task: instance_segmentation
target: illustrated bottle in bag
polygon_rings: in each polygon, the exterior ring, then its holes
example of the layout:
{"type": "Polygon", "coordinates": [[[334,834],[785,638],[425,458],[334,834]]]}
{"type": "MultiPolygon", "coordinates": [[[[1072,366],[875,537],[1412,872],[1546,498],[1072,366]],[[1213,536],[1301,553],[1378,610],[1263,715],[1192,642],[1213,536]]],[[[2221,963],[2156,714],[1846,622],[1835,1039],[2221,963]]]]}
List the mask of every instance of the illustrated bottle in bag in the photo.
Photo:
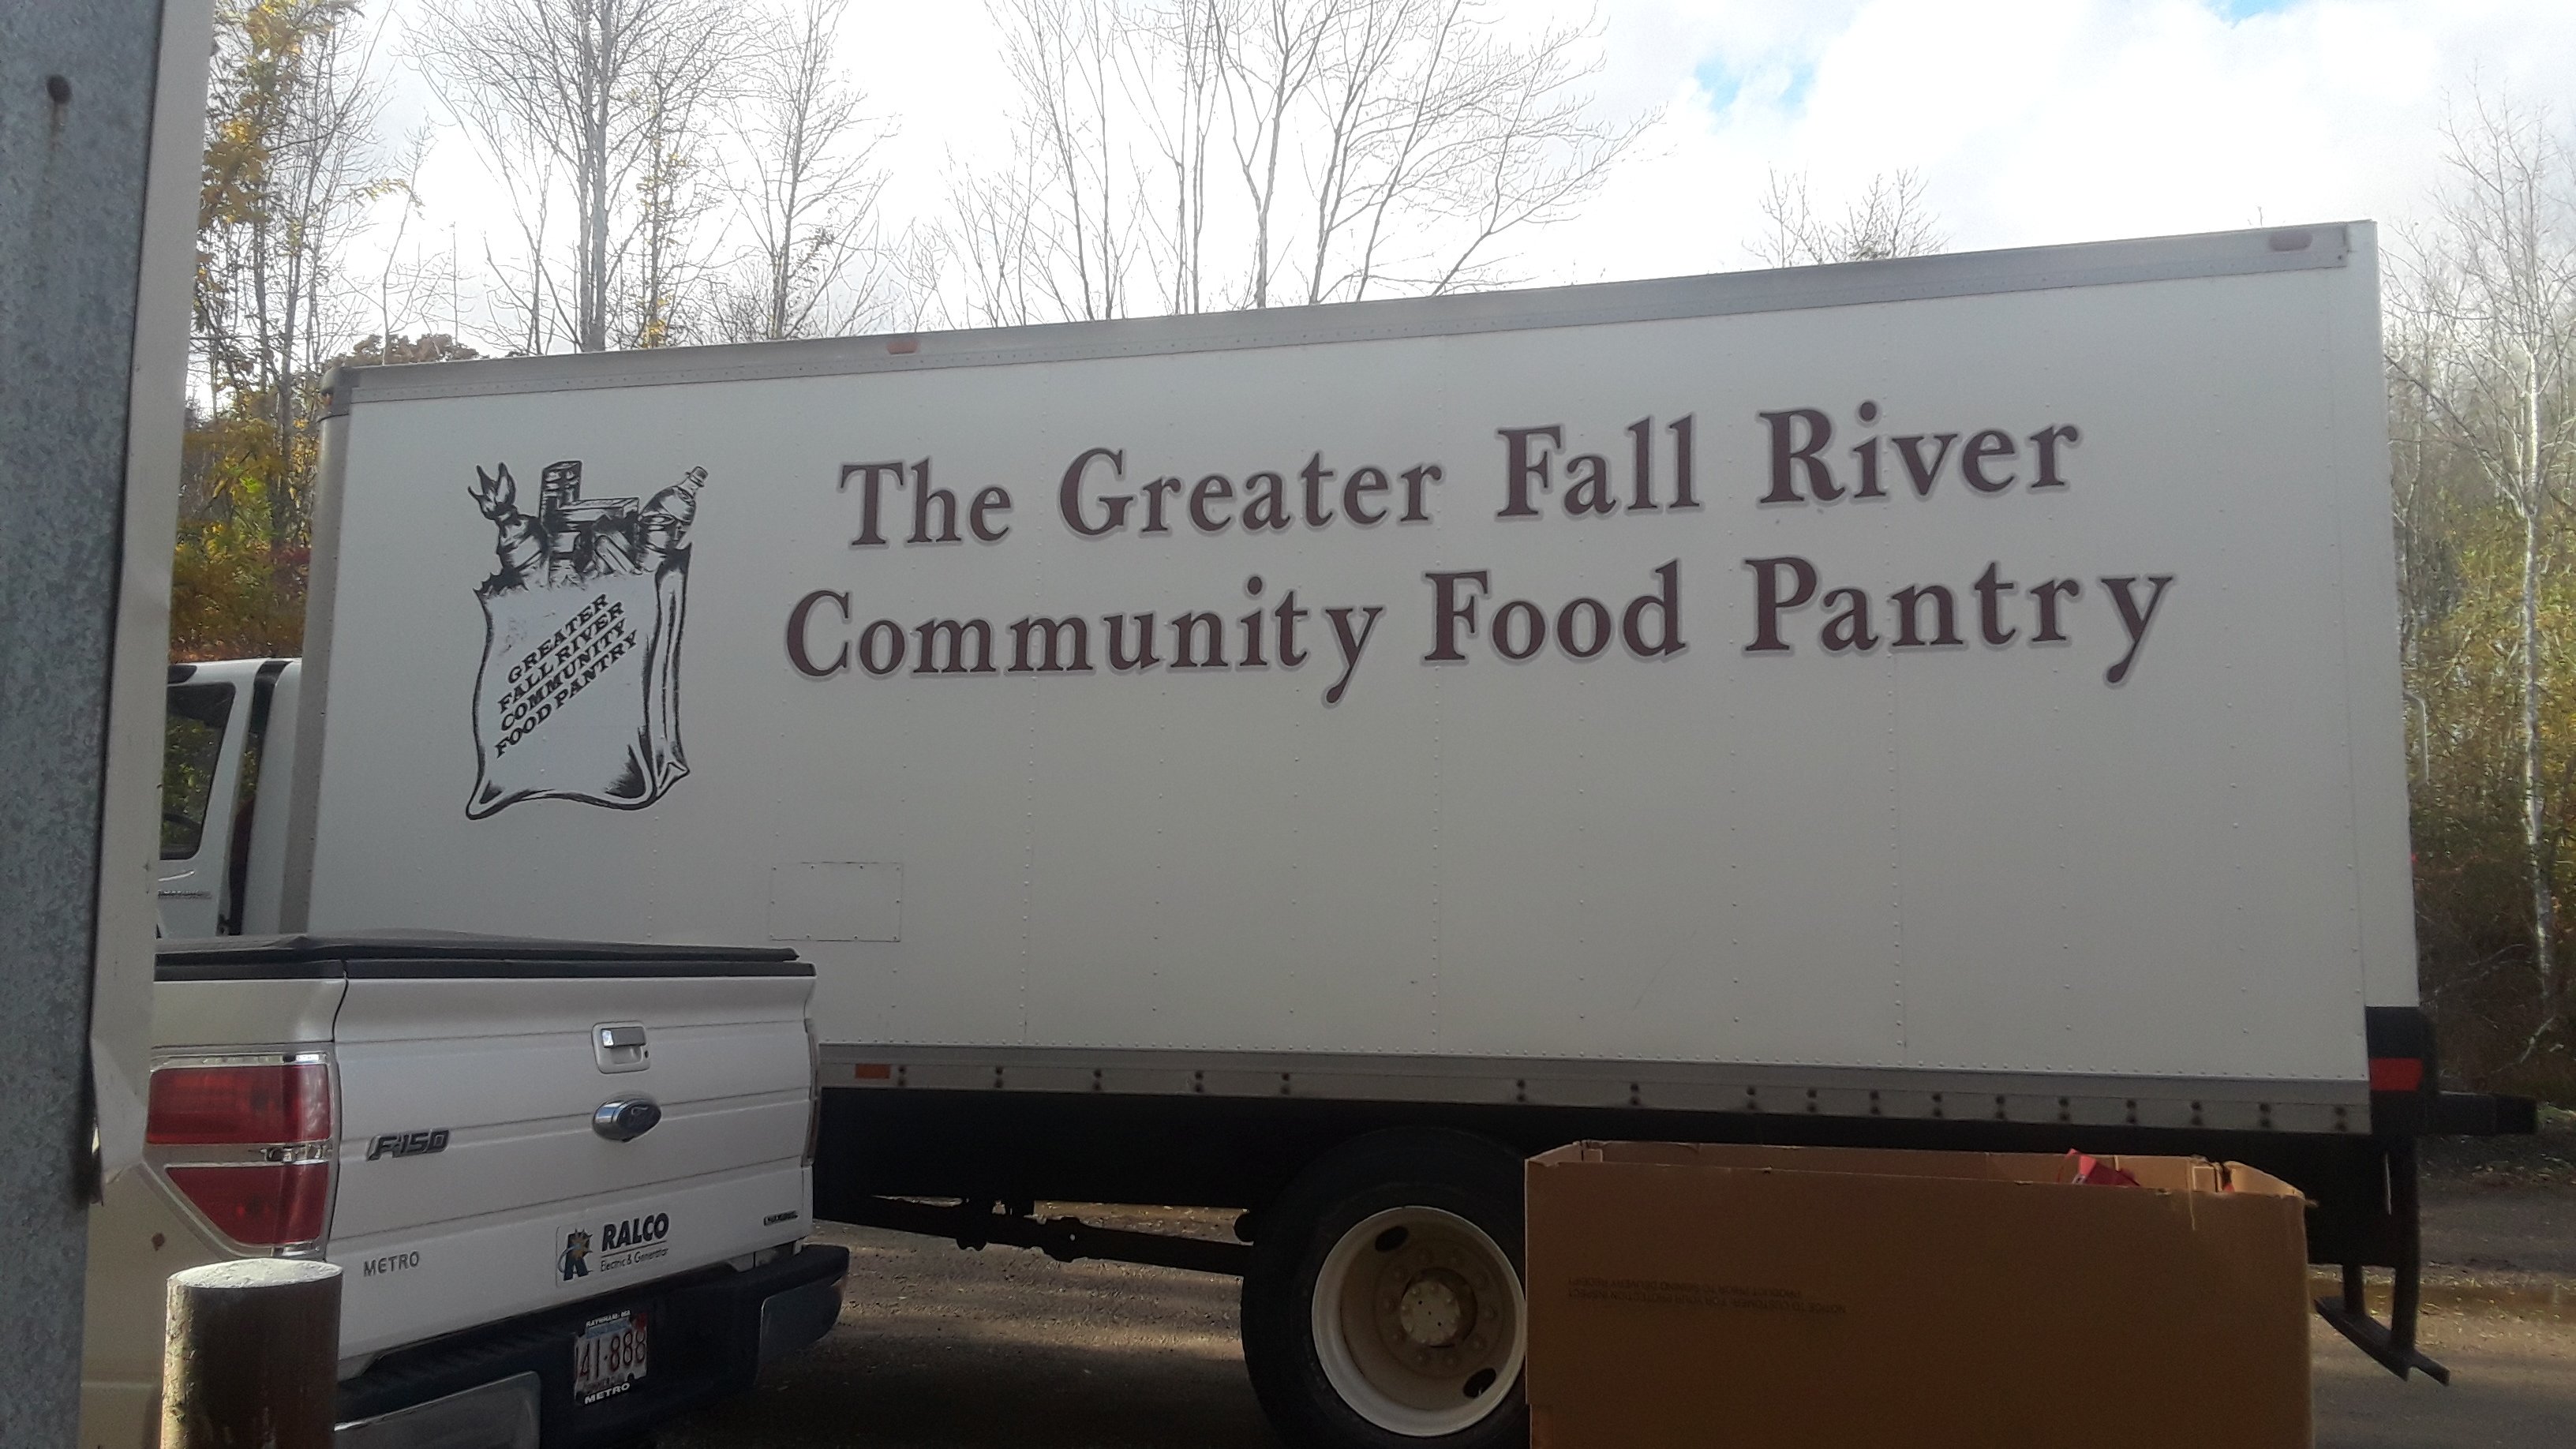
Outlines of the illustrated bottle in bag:
{"type": "Polygon", "coordinates": [[[647,571],[657,570],[673,554],[684,548],[697,509],[697,496],[707,477],[704,467],[691,467],[680,480],[652,496],[642,509],[637,566],[647,571]]]}

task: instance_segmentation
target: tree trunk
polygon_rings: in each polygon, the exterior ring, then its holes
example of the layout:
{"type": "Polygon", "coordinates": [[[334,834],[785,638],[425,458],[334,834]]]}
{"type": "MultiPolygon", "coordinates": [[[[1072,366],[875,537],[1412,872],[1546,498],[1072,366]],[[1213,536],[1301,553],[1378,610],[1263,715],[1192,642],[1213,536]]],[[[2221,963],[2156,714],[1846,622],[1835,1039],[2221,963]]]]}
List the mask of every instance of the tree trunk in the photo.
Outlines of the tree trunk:
{"type": "Polygon", "coordinates": [[[800,188],[807,157],[804,110],[810,98],[800,93],[800,109],[794,129],[790,155],[782,169],[783,200],[776,215],[778,226],[770,251],[769,264],[771,282],[766,333],[768,341],[787,338],[789,303],[793,280],[797,231],[801,218],[800,188]]]}
{"type": "Polygon", "coordinates": [[[616,4],[601,5],[589,42],[596,50],[584,59],[590,93],[586,101],[579,166],[578,200],[582,206],[577,348],[588,353],[607,350],[608,242],[610,199],[609,117],[617,98],[612,92],[623,38],[620,34],[622,17],[616,4]]]}
{"type": "Polygon", "coordinates": [[[1261,191],[1257,199],[1253,304],[1256,309],[1269,306],[1271,208],[1276,195],[1278,169],[1288,94],[1283,84],[1269,117],[1267,160],[1261,191]]]}
{"type": "Polygon", "coordinates": [[[608,166],[605,117],[594,111],[586,127],[582,161],[583,181],[582,254],[579,280],[580,334],[577,345],[581,351],[592,352],[606,350],[607,284],[607,237],[609,225],[608,166]]]}
{"type": "Polygon", "coordinates": [[[2539,597],[2544,497],[2539,426],[2540,389],[2535,362],[2528,375],[2524,398],[2524,451],[2526,502],[2521,514],[2524,527],[2521,591],[2522,701],[2522,754],[2526,848],[2532,897],[2534,968],[2540,999],[2540,1020],[2544,1026],[2555,1017],[2559,1003],[2553,950],[2554,912],[2551,852],[2547,849],[2540,728],[2541,680],[2539,597]]]}

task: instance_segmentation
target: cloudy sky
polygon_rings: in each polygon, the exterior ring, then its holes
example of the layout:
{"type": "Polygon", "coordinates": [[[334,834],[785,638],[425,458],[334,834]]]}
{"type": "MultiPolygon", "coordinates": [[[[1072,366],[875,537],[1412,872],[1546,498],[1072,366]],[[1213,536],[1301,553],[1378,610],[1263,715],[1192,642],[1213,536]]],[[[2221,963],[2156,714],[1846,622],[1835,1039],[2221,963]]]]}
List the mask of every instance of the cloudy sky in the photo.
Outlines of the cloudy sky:
{"type": "MultiPolygon", "coordinates": [[[[2529,100],[2550,98],[2576,68],[2576,4],[2568,0],[1600,0],[1597,103],[1606,114],[1660,113],[1639,154],[1581,217],[1521,241],[1519,272],[1538,282],[1610,279],[1745,267],[1768,168],[1807,171],[1818,202],[1836,202],[1881,169],[1916,167],[1954,250],[2353,217],[2398,221],[2417,211],[2441,172],[2439,124],[2478,85],[2529,100]]],[[[937,210],[944,162],[992,158],[1003,146],[1002,108],[1009,101],[993,30],[976,0],[853,0],[841,58],[876,110],[899,123],[889,208],[897,217],[937,210]]],[[[470,143],[448,133],[423,180],[439,227],[504,231],[470,143]]],[[[1496,0],[1520,23],[1584,15],[1584,0],[1496,0]]],[[[436,116],[418,83],[405,84],[392,121],[436,116]]]]}

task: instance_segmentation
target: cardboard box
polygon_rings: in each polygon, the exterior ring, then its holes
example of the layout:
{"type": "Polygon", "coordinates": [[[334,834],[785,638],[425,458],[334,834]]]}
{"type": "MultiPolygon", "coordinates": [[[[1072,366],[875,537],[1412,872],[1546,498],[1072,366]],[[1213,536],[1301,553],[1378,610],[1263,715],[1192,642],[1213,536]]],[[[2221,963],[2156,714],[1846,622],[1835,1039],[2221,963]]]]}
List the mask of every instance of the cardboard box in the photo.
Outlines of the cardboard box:
{"type": "Polygon", "coordinates": [[[2303,1201],[2296,1189],[2247,1166],[2168,1157],[2103,1158],[2140,1186],[2080,1184],[2069,1156],[1586,1141],[1533,1158],[1527,1166],[1528,1391],[1535,1449],[1643,1449],[1664,1445],[1829,1446],[2075,1446],[2307,1446],[2310,1433],[2308,1304],[2303,1201]]]}

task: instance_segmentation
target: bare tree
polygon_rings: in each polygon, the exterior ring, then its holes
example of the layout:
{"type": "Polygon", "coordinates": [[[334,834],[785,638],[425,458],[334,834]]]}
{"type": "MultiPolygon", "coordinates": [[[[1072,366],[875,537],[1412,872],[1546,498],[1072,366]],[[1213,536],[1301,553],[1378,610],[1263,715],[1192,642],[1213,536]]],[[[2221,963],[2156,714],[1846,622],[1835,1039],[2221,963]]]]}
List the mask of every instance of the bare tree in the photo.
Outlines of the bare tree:
{"type": "Polygon", "coordinates": [[[1354,300],[1365,293],[1386,208],[1415,187],[1446,141],[1444,124],[1475,103],[1474,85],[1487,77],[1462,77],[1453,59],[1459,20],[1467,7],[1459,0],[1393,0],[1346,7],[1326,17],[1316,70],[1314,102],[1320,124],[1319,157],[1306,301],[1319,303],[1340,290],[1344,278],[1334,275],[1335,244],[1351,231],[1365,229],[1366,238],[1349,279],[1354,300]]]}
{"type": "Polygon", "coordinates": [[[1042,317],[1040,289],[1035,279],[1047,262],[1037,236],[1039,187],[1032,158],[1023,153],[1008,170],[981,172],[952,163],[949,179],[950,218],[935,229],[940,269],[955,271],[964,293],[958,309],[946,320],[964,326],[1014,326],[1056,318],[1042,317]]]}
{"type": "Polygon", "coordinates": [[[1228,115],[1231,145],[1250,211],[1251,257],[1245,305],[1267,307],[1286,254],[1277,239],[1284,159],[1292,159],[1291,140],[1298,105],[1309,93],[1321,65],[1326,39],[1347,13],[1370,0],[1250,0],[1220,41],[1218,63],[1228,115]]]}
{"type": "MultiPolygon", "coordinates": [[[[1596,66],[1580,54],[1596,33],[1588,26],[1551,25],[1527,46],[1513,46],[1486,33],[1470,35],[1459,66],[1469,89],[1487,97],[1457,129],[1458,145],[1428,171],[1430,196],[1465,224],[1437,275],[1426,279],[1429,292],[1496,283],[1490,249],[1512,231],[1557,222],[1598,191],[1652,123],[1651,113],[1613,122],[1591,118],[1591,97],[1575,88],[1596,66]]],[[[1383,223],[1372,234],[1372,249],[1387,231],[1383,223]]]]}
{"type": "Polygon", "coordinates": [[[950,245],[980,299],[967,310],[1002,315],[1023,295],[1053,317],[1115,316],[1130,310],[1130,270],[1141,260],[1171,310],[1357,299],[1384,292],[1441,292],[1498,281],[1511,234],[1558,220],[1601,187],[1652,117],[1600,120],[1580,87],[1598,29],[1589,23],[1516,31],[1487,0],[991,0],[1020,104],[1017,164],[954,188],[950,245]],[[1239,181],[1228,207],[1208,184],[1222,170],[1239,181]],[[1026,266],[1029,287],[1003,286],[998,265],[1026,266]],[[1041,218],[1024,236],[1013,225],[1022,214],[1041,218]]]}
{"type": "Polygon", "coordinates": [[[754,69],[739,127],[747,164],[734,189],[737,213],[749,235],[749,249],[727,291],[718,331],[729,341],[843,334],[888,305],[896,268],[882,241],[875,208],[887,177],[874,154],[892,132],[864,115],[865,96],[845,83],[834,62],[835,37],[848,0],[806,0],[789,18],[783,41],[754,69]]]}
{"type": "Polygon", "coordinates": [[[1749,249],[1765,264],[1779,267],[1876,260],[1936,253],[1948,243],[1927,203],[1927,185],[1919,172],[1903,167],[1891,173],[1874,173],[1860,198],[1848,204],[1839,219],[1819,217],[1812,208],[1806,174],[1771,171],[1761,207],[1772,230],[1749,249]]]}
{"type": "Polygon", "coordinates": [[[633,219],[624,266],[615,278],[613,317],[620,323],[615,338],[628,348],[655,348],[688,340],[704,293],[711,289],[711,268],[699,223],[720,204],[713,159],[704,150],[708,140],[696,117],[697,100],[648,80],[640,164],[633,187],[633,219]]]}
{"type": "Polygon", "coordinates": [[[1160,253],[1156,273],[1167,311],[1192,314],[1206,308],[1206,251],[1211,150],[1222,99],[1224,46],[1237,28],[1245,0],[1167,0],[1146,12],[1136,28],[1145,44],[1130,48],[1123,78],[1168,173],[1168,223],[1157,220],[1155,242],[1160,253]]]}
{"type": "Polygon", "coordinates": [[[2543,747],[2541,594],[2549,516],[2565,505],[2570,461],[2576,457],[2576,354],[2576,184],[2567,150],[2542,113],[2482,93],[2446,126],[2450,178],[2429,227],[2395,270],[2392,307],[2415,346],[2390,353],[2389,363],[2522,526],[2519,622],[2521,796],[2531,913],[2531,951],[2542,1016],[2524,1054],[2536,1047],[2565,1004],[2554,952],[2556,826],[2549,818],[2543,747]]]}
{"type": "Polygon", "coordinates": [[[209,477],[258,482],[271,538],[288,542],[300,531],[310,467],[311,386],[326,360],[346,339],[359,299],[343,274],[350,242],[369,224],[368,207],[392,185],[376,172],[385,160],[371,140],[383,104],[381,88],[369,78],[370,40],[357,31],[357,0],[256,0],[226,7],[219,20],[201,201],[194,333],[211,411],[234,434],[224,449],[236,462],[209,477]]]}
{"type": "Polygon", "coordinates": [[[955,277],[963,296],[939,310],[970,325],[1121,316],[1127,311],[1130,275],[1146,250],[1136,164],[1120,133],[1134,121],[1126,76],[1140,32],[1119,0],[986,0],[987,11],[1003,37],[1002,61],[1018,98],[1008,117],[1012,133],[1008,162],[980,168],[949,158],[949,218],[918,233],[940,252],[942,274],[955,277]]]}
{"type": "Polygon", "coordinates": [[[1595,68],[1583,53],[1598,35],[1593,25],[1550,24],[1523,42],[1514,42],[1483,0],[1357,0],[1325,15],[1310,96],[1311,130],[1300,139],[1313,190],[1309,206],[1305,301],[1356,300],[1378,285],[1435,293],[1496,281],[1494,246],[1515,229],[1555,222],[1601,186],[1653,117],[1601,121],[1577,84],[1595,68]]]}
{"type": "MultiPolygon", "coordinates": [[[[2410,676],[2422,667],[2427,640],[2451,603],[2457,580],[2445,578],[2443,494],[2436,426],[2422,394],[2403,378],[2434,376],[2437,336],[2400,307],[2390,306],[2383,320],[2383,343],[2390,365],[2392,508],[2400,598],[2400,649],[2402,665],[2410,676]]],[[[2410,689],[2407,694],[2416,777],[2429,780],[2433,764],[2428,701],[2410,689]]]]}
{"type": "Polygon", "coordinates": [[[428,251],[416,235],[427,211],[418,183],[430,149],[432,129],[424,124],[406,137],[395,171],[377,184],[382,194],[400,204],[378,268],[373,300],[375,335],[387,339],[409,330],[427,331],[428,309],[444,296],[452,296],[458,285],[455,255],[428,251]]]}
{"type": "Polygon", "coordinates": [[[511,355],[538,355],[550,351],[568,316],[547,241],[554,192],[551,168],[538,168],[533,184],[523,187],[506,167],[502,173],[512,204],[511,215],[522,242],[515,258],[494,253],[488,236],[482,240],[483,272],[488,301],[496,299],[500,328],[496,337],[487,338],[511,355]]]}
{"type": "Polygon", "coordinates": [[[1140,34],[1116,0],[986,0],[1004,35],[1003,60],[1021,100],[1013,118],[1020,165],[1000,183],[1026,182],[1020,199],[1039,213],[1027,240],[1028,284],[1062,318],[1116,318],[1128,312],[1130,275],[1140,254],[1140,195],[1134,183],[1135,162],[1121,136],[1130,119],[1120,71],[1140,34]]]}
{"type": "MultiPolygon", "coordinates": [[[[416,38],[419,58],[442,99],[472,131],[512,186],[531,253],[521,299],[531,310],[558,300],[544,225],[527,223],[559,181],[568,183],[575,217],[570,315],[562,320],[576,348],[592,352],[609,346],[621,272],[637,240],[664,263],[674,254],[677,186],[670,163],[689,156],[708,106],[729,94],[752,44],[742,11],[727,0],[425,0],[416,38]]],[[[665,304],[664,276],[627,286],[629,305],[654,310],[665,304]]],[[[630,335],[651,335],[659,314],[640,315],[630,335]]]]}

